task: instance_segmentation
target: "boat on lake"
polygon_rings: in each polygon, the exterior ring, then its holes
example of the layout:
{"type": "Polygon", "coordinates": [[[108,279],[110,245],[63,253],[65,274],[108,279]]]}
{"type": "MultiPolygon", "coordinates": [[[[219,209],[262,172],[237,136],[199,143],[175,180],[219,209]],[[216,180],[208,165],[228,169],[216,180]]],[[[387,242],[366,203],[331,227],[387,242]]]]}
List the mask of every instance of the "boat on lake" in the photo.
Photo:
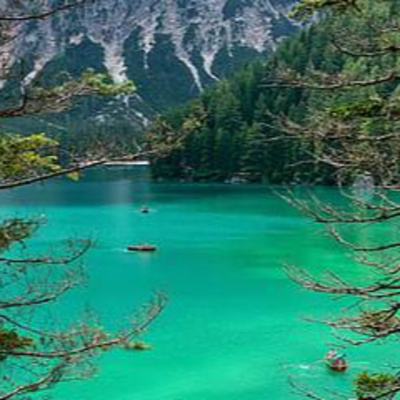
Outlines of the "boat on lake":
{"type": "Polygon", "coordinates": [[[150,210],[147,206],[143,206],[140,210],[140,212],[146,214],[150,212],[150,210]]]}
{"type": "Polygon", "coordinates": [[[156,251],[156,246],[148,244],[143,244],[141,245],[132,245],[127,247],[128,251],[137,252],[152,252],[156,251]]]}
{"type": "Polygon", "coordinates": [[[348,364],[345,356],[346,355],[337,353],[335,350],[330,350],[325,357],[325,362],[328,367],[329,368],[333,371],[338,372],[345,372],[348,368],[348,364]]]}

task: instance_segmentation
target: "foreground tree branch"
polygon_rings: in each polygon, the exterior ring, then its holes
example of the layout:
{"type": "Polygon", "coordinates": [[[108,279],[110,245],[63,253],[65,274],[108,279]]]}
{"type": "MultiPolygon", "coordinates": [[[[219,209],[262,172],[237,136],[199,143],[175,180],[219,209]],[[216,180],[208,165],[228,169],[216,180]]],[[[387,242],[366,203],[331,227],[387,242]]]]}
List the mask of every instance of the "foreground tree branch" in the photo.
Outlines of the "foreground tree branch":
{"type": "Polygon", "coordinates": [[[7,14],[0,15],[0,21],[7,22],[26,22],[34,20],[43,20],[48,18],[61,12],[66,12],[88,4],[89,3],[94,3],[96,0],[77,0],[73,1],[70,1],[60,5],[51,8],[45,7],[38,11],[37,12],[29,13],[28,7],[21,6],[19,12],[7,15],[7,14]]]}

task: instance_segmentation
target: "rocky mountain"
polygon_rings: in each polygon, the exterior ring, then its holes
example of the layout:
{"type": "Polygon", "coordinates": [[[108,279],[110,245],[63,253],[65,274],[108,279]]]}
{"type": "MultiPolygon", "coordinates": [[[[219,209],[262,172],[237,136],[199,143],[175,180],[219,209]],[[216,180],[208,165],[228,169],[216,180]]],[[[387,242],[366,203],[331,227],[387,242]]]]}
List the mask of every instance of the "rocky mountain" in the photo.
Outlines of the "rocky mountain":
{"type": "Polygon", "coordinates": [[[121,106],[125,111],[124,115],[131,123],[144,124],[156,112],[171,106],[183,103],[196,95],[209,85],[225,76],[250,59],[263,56],[273,50],[279,41],[295,28],[285,15],[292,0],[98,0],[86,6],[69,13],[62,13],[42,23],[30,23],[19,39],[18,51],[13,59],[24,57],[30,60],[30,68],[25,80],[31,80],[44,70],[47,76],[54,76],[62,70],[76,75],[88,68],[107,71],[117,83],[131,78],[139,89],[135,96],[94,105],[96,122],[102,123],[108,114],[120,113],[121,106]]]}

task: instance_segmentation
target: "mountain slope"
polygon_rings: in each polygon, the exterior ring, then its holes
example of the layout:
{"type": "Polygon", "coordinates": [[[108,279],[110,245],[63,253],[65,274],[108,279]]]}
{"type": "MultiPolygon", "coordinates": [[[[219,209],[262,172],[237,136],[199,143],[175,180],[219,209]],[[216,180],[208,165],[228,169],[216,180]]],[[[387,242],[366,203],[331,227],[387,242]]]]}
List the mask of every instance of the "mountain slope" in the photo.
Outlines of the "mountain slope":
{"type": "MultiPolygon", "coordinates": [[[[282,37],[287,36],[294,28],[286,17],[286,12],[291,1],[287,0],[99,0],[93,4],[70,13],[63,13],[43,23],[27,25],[25,34],[19,39],[18,56],[30,59],[32,67],[26,79],[31,81],[44,69],[50,76],[64,69],[76,75],[86,67],[91,67],[97,70],[107,70],[117,83],[129,78],[134,80],[138,87],[137,95],[112,104],[113,109],[118,106],[125,113],[129,109],[128,123],[144,124],[153,114],[170,106],[181,104],[199,94],[205,87],[230,73],[248,60],[263,56],[273,50],[282,37]]],[[[104,117],[110,107],[97,111],[97,117],[104,117]]]]}

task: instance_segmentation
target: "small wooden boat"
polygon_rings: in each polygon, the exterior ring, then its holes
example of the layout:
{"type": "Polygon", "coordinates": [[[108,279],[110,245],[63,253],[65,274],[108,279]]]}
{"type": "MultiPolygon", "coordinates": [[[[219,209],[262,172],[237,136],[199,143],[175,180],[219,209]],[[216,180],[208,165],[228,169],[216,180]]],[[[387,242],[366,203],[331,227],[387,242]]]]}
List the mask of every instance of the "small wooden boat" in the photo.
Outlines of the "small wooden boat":
{"type": "Polygon", "coordinates": [[[328,367],[332,370],[336,372],[345,372],[348,368],[348,364],[346,360],[344,355],[339,355],[336,351],[332,350],[325,356],[325,362],[328,367]]]}
{"type": "Polygon", "coordinates": [[[127,247],[128,251],[143,252],[152,252],[156,251],[156,247],[153,245],[144,244],[142,245],[132,245],[127,247]]]}

